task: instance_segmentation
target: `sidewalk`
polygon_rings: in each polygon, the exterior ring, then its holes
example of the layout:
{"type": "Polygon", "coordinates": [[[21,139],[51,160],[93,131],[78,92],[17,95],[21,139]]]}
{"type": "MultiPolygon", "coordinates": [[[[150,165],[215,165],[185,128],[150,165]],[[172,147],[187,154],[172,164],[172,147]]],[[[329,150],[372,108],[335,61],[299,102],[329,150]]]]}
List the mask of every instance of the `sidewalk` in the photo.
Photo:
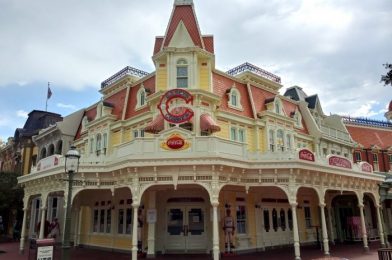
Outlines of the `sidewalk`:
{"type": "MultiPolygon", "coordinates": [[[[346,244],[331,246],[331,258],[325,258],[322,251],[320,249],[313,246],[309,247],[301,247],[301,256],[302,260],[322,259],[335,260],[349,259],[350,260],[378,260],[377,250],[379,246],[379,243],[374,242],[370,244],[370,251],[367,253],[363,252],[362,243],[350,244],[346,244]]],[[[73,248],[71,251],[71,260],[106,260],[111,259],[120,260],[131,259],[131,253],[121,253],[85,248],[73,248]]],[[[261,259],[272,260],[276,259],[281,260],[290,260],[294,259],[294,251],[292,247],[287,247],[261,252],[224,257],[221,259],[240,260],[252,260],[261,259]]],[[[0,260],[27,260],[29,252],[28,243],[26,246],[25,255],[19,255],[19,242],[6,242],[4,243],[0,243],[0,260]]],[[[161,255],[154,259],[163,260],[171,259],[174,260],[183,260],[212,259],[210,255],[161,255]]],[[[58,246],[55,250],[55,255],[54,260],[61,260],[61,252],[58,246]]]]}

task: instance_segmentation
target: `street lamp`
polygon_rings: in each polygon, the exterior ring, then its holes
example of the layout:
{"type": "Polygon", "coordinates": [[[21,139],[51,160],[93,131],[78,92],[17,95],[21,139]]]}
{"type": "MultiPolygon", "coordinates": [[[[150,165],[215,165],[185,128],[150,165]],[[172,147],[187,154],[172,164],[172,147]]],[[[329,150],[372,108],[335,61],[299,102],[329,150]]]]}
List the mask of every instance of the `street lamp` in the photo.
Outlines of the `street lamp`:
{"type": "Polygon", "coordinates": [[[80,155],[75,146],[71,146],[69,151],[65,154],[65,171],[68,175],[68,192],[65,216],[65,224],[63,240],[62,247],[62,259],[66,260],[70,259],[69,254],[70,256],[70,238],[71,218],[72,194],[73,180],[74,174],[78,172],[78,170],[80,155]]]}

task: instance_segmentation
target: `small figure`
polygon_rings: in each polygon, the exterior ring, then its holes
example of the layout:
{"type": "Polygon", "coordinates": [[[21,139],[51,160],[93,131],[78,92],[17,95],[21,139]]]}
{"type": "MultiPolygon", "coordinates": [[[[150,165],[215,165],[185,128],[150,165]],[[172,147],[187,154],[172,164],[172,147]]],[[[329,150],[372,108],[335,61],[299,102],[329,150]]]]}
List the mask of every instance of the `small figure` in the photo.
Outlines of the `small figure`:
{"type": "Polygon", "coordinates": [[[226,215],[224,218],[224,224],[223,229],[225,233],[225,252],[228,253],[228,252],[232,253],[233,248],[234,250],[233,239],[235,228],[233,217],[231,215],[231,210],[229,209],[226,210],[226,215]]]}
{"type": "Polygon", "coordinates": [[[13,240],[18,241],[20,240],[20,222],[17,220],[15,220],[13,228],[13,240]]]}
{"type": "Polygon", "coordinates": [[[60,226],[57,218],[54,218],[54,219],[50,225],[50,232],[48,236],[50,238],[55,238],[55,241],[60,235],[60,226]]]}
{"type": "Polygon", "coordinates": [[[142,253],[142,239],[143,221],[143,213],[141,208],[139,208],[138,211],[138,220],[137,218],[138,224],[137,234],[138,242],[138,252],[139,254],[142,253]]]}

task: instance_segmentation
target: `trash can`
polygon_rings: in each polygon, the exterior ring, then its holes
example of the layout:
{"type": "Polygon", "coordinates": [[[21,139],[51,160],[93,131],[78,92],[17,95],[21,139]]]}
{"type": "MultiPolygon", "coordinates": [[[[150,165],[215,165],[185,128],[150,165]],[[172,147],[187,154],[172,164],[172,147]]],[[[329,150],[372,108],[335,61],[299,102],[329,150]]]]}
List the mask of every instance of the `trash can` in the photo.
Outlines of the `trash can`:
{"type": "Polygon", "coordinates": [[[55,239],[51,238],[49,239],[30,239],[29,254],[28,260],[53,260],[54,258],[54,253],[55,239]]]}

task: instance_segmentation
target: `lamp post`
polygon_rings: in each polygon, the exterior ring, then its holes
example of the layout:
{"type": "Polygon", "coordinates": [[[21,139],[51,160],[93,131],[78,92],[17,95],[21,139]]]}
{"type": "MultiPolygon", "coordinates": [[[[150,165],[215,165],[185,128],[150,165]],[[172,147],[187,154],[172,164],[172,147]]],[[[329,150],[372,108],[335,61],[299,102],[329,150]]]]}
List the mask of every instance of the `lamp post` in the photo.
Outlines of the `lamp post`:
{"type": "Polygon", "coordinates": [[[63,240],[62,247],[62,260],[66,260],[70,259],[70,240],[71,218],[72,194],[73,180],[74,174],[78,172],[78,170],[80,155],[75,146],[71,146],[69,151],[65,154],[65,171],[68,175],[68,192],[66,208],[65,217],[65,223],[63,240]]]}

